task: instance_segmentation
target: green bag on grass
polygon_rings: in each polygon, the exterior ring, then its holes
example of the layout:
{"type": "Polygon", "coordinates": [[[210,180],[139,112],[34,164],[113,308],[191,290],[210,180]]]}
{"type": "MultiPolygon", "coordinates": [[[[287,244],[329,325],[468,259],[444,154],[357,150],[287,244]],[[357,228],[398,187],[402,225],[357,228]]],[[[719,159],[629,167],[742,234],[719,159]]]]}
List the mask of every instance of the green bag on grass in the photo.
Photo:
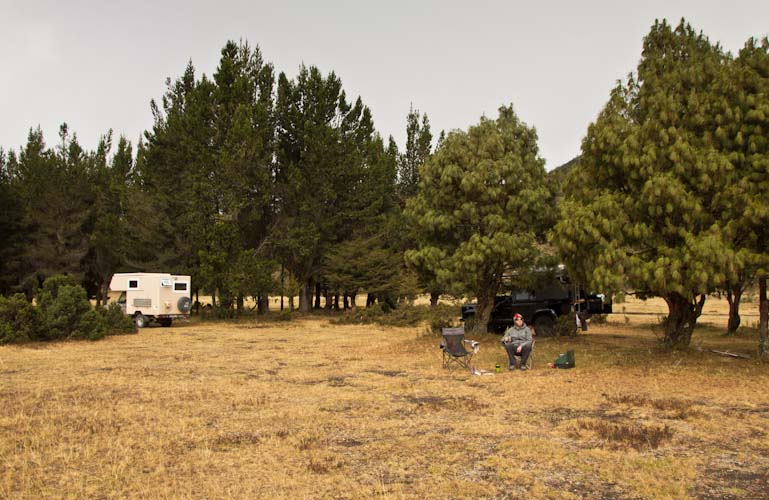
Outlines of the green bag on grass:
{"type": "Polygon", "coordinates": [[[573,350],[570,350],[565,353],[560,354],[554,363],[555,368],[575,368],[575,358],[573,350]]]}

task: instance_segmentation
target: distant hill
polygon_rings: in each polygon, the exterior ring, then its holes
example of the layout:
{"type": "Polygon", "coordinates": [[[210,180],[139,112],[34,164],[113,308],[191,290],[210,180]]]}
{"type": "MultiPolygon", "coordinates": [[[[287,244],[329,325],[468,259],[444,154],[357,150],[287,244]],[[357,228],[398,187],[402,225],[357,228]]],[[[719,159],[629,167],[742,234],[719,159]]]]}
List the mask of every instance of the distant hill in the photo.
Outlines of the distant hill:
{"type": "Polygon", "coordinates": [[[552,182],[558,185],[558,191],[561,192],[561,187],[566,178],[567,174],[578,164],[580,157],[581,156],[577,156],[562,165],[557,167],[549,172],[548,173],[548,179],[552,182]]]}

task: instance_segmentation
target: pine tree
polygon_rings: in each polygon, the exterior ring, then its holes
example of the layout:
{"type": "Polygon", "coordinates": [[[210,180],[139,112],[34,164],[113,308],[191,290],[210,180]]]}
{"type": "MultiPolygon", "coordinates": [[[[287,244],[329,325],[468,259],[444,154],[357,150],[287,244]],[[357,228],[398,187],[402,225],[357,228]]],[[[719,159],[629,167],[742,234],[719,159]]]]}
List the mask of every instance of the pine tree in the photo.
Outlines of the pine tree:
{"type": "Polygon", "coordinates": [[[732,177],[733,166],[715,140],[721,120],[727,119],[728,106],[722,90],[729,59],[701,33],[697,33],[683,20],[674,30],[665,22],[656,22],[645,39],[637,76],[631,75],[626,84],[618,84],[596,122],[590,126],[583,142],[580,163],[567,180],[566,193],[554,239],[573,274],[604,290],[632,289],[642,297],[658,296],[665,299],[669,312],[665,325],[664,342],[672,346],[687,346],[707,295],[737,272],[736,259],[728,228],[723,223],[731,198],[724,190],[724,182],[732,177]]]}
{"type": "Polygon", "coordinates": [[[129,249],[128,236],[132,229],[125,214],[129,195],[130,177],[134,166],[131,143],[121,136],[115,153],[110,162],[108,156],[111,149],[111,131],[101,140],[96,152],[95,177],[96,199],[93,207],[95,220],[90,234],[89,251],[85,261],[86,270],[93,283],[92,287],[97,289],[97,304],[105,300],[111,276],[127,263],[127,253],[129,249]]]}
{"type": "Polygon", "coordinates": [[[414,227],[423,237],[419,249],[407,251],[406,257],[410,264],[430,269],[439,281],[456,294],[470,293],[478,298],[477,318],[479,328],[487,324],[504,273],[528,268],[536,263],[547,231],[553,224],[553,194],[547,184],[544,162],[538,155],[536,131],[521,122],[511,107],[500,107],[498,119],[493,120],[485,118],[466,132],[456,131],[449,133],[442,145],[422,167],[419,193],[407,203],[406,213],[414,227]]]}
{"type": "Polygon", "coordinates": [[[6,294],[13,290],[20,280],[18,267],[20,263],[26,233],[23,223],[23,215],[22,202],[14,176],[14,172],[18,167],[15,155],[11,152],[8,156],[0,147],[0,236],[0,277],[0,294],[6,294]]]}
{"type": "Polygon", "coordinates": [[[351,228],[362,209],[358,199],[366,176],[368,147],[373,139],[373,124],[369,110],[358,98],[354,104],[348,103],[340,80],[333,72],[324,77],[317,68],[302,66],[296,80],[290,80],[282,72],[278,79],[276,106],[276,219],[271,231],[270,245],[276,256],[302,284],[299,307],[302,312],[309,311],[312,291],[321,278],[320,274],[323,256],[337,243],[349,237],[351,228]]]}
{"type": "Polygon", "coordinates": [[[189,62],[182,77],[173,82],[167,79],[167,90],[162,99],[162,109],[152,100],[151,105],[155,122],[152,131],[145,132],[146,143],[139,144],[136,163],[136,184],[144,196],[134,196],[130,207],[135,214],[143,213],[149,217],[135,229],[132,262],[147,271],[160,271],[192,274],[193,283],[198,283],[198,251],[203,247],[207,230],[213,223],[216,212],[215,186],[211,181],[211,171],[216,151],[212,148],[214,132],[214,83],[204,76],[196,82],[194,66],[189,62]]]}
{"type": "Polygon", "coordinates": [[[419,169],[429,157],[431,153],[432,141],[429,120],[426,114],[422,114],[422,121],[420,125],[419,111],[412,106],[407,116],[405,152],[399,156],[398,167],[398,185],[403,205],[406,199],[415,195],[418,189],[419,181],[419,169]]]}
{"type": "Polygon", "coordinates": [[[70,136],[67,124],[60,126],[60,145],[54,150],[46,149],[41,130],[30,131],[27,144],[19,156],[17,180],[22,201],[24,215],[23,222],[28,232],[23,252],[22,287],[30,294],[45,278],[57,274],[70,274],[79,284],[84,281],[85,274],[84,259],[88,251],[89,234],[93,227],[95,194],[94,185],[95,178],[94,155],[88,153],[81,148],[75,135],[70,136]]]}
{"type": "Polygon", "coordinates": [[[769,42],[766,38],[760,40],[750,38],[733,63],[733,68],[726,86],[730,99],[729,122],[718,129],[717,135],[721,145],[729,154],[730,159],[735,166],[736,181],[732,183],[730,214],[732,218],[729,227],[736,243],[743,276],[754,274],[758,277],[760,291],[759,356],[764,360],[769,360],[769,338],[767,327],[766,280],[769,273],[769,254],[766,243],[769,239],[769,150],[769,42]]]}

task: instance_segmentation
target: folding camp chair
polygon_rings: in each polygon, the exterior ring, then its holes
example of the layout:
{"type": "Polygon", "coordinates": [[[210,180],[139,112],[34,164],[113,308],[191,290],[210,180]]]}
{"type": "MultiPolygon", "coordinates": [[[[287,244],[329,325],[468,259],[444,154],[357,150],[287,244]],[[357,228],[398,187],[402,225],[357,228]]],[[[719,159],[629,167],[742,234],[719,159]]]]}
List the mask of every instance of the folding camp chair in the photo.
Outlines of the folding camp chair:
{"type": "MultiPolygon", "coordinates": [[[[535,352],[536,340],[534,337],[532,340],[532,344],[531,351],[527,360],[527,362],[525,365],[528,370],[532,369],[533,365],[534,356],[535,352]]],[[[521,356],[517,354],[514,357],[519,358],[517,362],[519,365],[521,356]]]]}
{"type": "Polygon", "coordinates": [[[474,354],[478,352],[479,346],[479,342],[464,339],[464,327],[458,327],[456,328],[442,328],[442,338],[440,347],[443,353],[443,368],[449,368],[455,363],[464,368],[470,369],[470,362],[474,354]],[[471,348],[470,352],[465,348],[465,344],[469,344],[471,348]]]}
{"type": "MultiPolygon", "coordinates": [[[[536,339],[532,339],[532,342],[531,351],[527,360],[527,362],[525,365],[528,370],[532,369],[535,352],[536,339]]],[[[521,357],[519,356],[515,356],[519,358],[521,357]]]]}

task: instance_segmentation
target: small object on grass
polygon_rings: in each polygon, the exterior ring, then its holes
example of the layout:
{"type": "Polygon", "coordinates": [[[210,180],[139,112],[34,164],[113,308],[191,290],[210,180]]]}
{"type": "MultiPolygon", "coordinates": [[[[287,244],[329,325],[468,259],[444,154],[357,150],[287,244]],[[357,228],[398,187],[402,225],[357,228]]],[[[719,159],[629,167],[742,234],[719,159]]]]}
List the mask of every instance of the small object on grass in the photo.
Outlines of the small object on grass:
{"type": "Polygon", "coordinates": [[[744,359],[751,359],[751,356],[743,354],[736,353],[732,353],[727,351],[721,351],[712,349],[709,351],[720,355],[725,356],[744,359]]]}

